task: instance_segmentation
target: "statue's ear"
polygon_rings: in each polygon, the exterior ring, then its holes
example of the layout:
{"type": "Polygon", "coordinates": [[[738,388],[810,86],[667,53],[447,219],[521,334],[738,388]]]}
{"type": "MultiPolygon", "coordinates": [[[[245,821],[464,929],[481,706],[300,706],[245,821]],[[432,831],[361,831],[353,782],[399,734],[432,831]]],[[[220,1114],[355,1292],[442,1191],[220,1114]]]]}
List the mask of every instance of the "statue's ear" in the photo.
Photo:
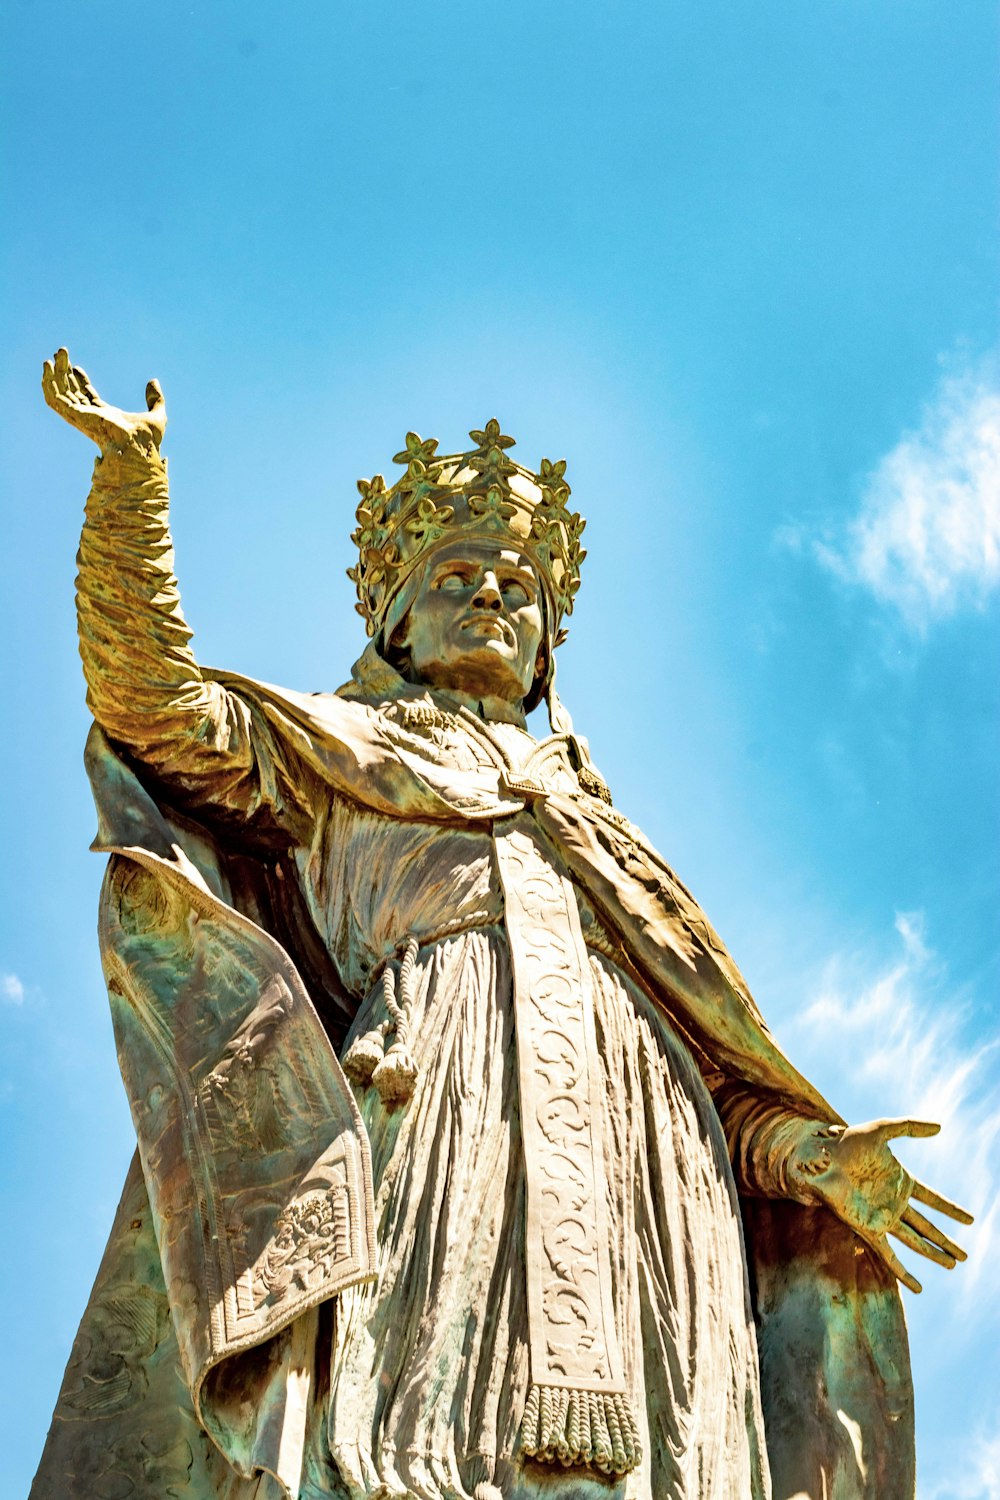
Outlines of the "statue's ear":
{"type": "Polygon", "coordinates": [[[531,712],[543,701],[551,674],[552,656],[549,642],[543,639],[538,652],[531,682],[522,704],[523,711],[527,714],[531,712]]]}

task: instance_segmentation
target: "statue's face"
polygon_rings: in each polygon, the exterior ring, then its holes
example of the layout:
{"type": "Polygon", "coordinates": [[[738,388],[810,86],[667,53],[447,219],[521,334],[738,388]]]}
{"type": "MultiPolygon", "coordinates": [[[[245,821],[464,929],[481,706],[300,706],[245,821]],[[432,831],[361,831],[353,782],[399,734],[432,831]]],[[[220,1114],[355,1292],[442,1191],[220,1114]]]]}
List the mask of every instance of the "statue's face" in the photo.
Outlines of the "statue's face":
{"type": "Polygon", "coordinates": [[[519,551],[458,541],[437,551],[429,559],[402,628],[394,643],[409,652],[411,678],[432,686],[519,704],[526,698],[535,677],[543,634],[543,615],[540,583],[529,559],[519,551]]]}

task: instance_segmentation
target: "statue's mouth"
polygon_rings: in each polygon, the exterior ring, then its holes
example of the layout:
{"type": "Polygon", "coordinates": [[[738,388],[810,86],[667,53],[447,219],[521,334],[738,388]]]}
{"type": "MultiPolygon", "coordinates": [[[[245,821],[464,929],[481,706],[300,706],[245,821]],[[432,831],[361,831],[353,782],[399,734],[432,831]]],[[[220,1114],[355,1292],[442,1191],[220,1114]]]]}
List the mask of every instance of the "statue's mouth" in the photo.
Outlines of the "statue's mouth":
{"type": "Polygon", "coordinates": [[[462,630],[472,630],[478,635],[501,640],[512,646],[516,645],[516,636],[509,623],[496,615],[478,615],[462,623],[462,630]]]}

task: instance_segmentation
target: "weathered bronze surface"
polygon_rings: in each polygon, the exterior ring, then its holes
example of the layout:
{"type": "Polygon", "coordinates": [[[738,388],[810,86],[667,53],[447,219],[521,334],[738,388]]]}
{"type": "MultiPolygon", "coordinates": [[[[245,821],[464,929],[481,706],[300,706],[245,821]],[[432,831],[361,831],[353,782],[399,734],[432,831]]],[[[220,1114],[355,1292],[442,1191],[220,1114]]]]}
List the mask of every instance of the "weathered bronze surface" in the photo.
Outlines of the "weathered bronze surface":
{"type": "Polygon", "coordinates": [[[110,408],[61,349],[42,375],[48,404],[100,446],[79,554],[79,636],[94,724],[86,753],[108,865],[99,914],[102,958],[139,1149],[67,1370],[32,1500],[319,1500],[593,1500],[906,1499],[914,1492],[912,1393],[898,1280],[919,1291],[888,1237],[947,1267],[965,1256],[915,1205],[968,1222],[968,1215],[906,1174],[888,1142],[937,1130],[913,1119],[849,1127],[779,1051],[732,960],[688,891],[613,802],[554,691],[554,656],[579,585],[583,520],[570,509],[564,462],[523,469],[494,421],[459,455],[408,434],[398,483],[361,483],[354,579],[370,642],[342,690],[308,697],[198,668],[172,570],[162,392],[151,381],[142,415],[110,408]],[[553,734],[536,742],[523,715],[545,697],[553,734]]]}

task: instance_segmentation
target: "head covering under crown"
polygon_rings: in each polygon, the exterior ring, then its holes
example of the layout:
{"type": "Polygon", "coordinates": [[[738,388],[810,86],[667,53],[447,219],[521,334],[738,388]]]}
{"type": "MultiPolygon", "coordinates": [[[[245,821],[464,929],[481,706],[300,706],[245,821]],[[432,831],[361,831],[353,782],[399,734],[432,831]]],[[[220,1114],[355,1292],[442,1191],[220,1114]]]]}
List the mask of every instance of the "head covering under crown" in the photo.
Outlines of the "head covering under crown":
{"type": "Polygon", "coordinates": [[[502,433],[496,418],[469,434],[477,448],[462,454],[436,455],[437,441],[408,432],[405,447],[392,461],[406,465],[406,474],[388,490],[381,475],[357,484],[362,497],[352,538],[360,550],[359,565],[347,571],[358,587],[358,611],[364,617],[368,634],[376,639],[395,625],[393,603],[421,562],[434,548],[460,537],[516,547],[530,557],[537,570],[547,597],[551,641],[556,639],[562,617],[571,614],[585,552],[579,543],[585,521],[566,506],[571,489],[564,479],[566,462],[543,459],[537,475],[508,458],[506,451],[515,441],[502,433]]]}

